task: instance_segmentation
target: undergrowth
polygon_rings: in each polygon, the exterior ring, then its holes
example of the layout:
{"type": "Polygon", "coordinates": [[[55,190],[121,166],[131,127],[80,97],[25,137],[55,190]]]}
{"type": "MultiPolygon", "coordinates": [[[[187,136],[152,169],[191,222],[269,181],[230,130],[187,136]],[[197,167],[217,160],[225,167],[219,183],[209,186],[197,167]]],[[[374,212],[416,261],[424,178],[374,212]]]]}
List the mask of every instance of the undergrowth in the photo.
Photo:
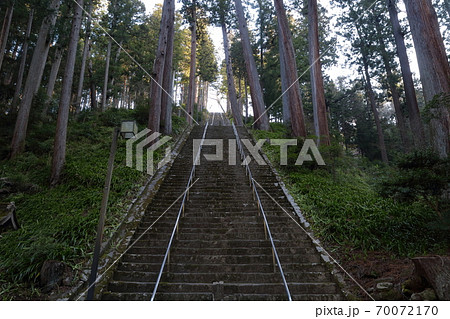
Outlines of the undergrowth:
{"type": "MultiPolygon", "coordinates": [[[[364,251],[383,251],[402,256],[407,256],[444,251],[448,244],[445,233],[435,227],[438,217],[435,211],[423,201],[417,200],[406,202],[397,200],[378,191],[379,181],[396,171],[396,167],[388,167],[346,154],[338,143],[334,143],[330,146],[321,147],[320,151],[327,165],[322,168],[313,163],[306,163],[302,166],[293,166],[303,143],[299,140],[298,147],[290,146],[288,150],[288,166],[281,166],[279,162],[279,146],[272,146],[266,143],[263,149],[279,172],[303,213],[309,220],[316,235],[326,242],[347,249],[360,249],[364,251]]],[[[253,131],[254,139],[264,139],[287,138],[286,130],[281,126],[272,124],[272,132],[253,131]]]]}
{"type": "MultiPolygon", "coordinates": [[[[36,286],[42,265],[46,260],[61,260],[74,269],[78,268],[91,256],[94,242],[107,166],[113,129],[123,119],[137,118],[136,111],[110,110],[101,114],[90,112],[82,113],[77,120],[71,120],[69,127],[66,164],[64,169],[61,183],[53,188],[49,188],[51,157],[55,127],[54,122],[34,124],[27,139],[27,147],[25,152],[13,160],[4,160],[0,162],[0,188],[10,187],[9,195],[0,199],[5,202],[15,201],[20,228],[16,231],[8,231],[0,234],[0,299],[34,298],[39,292],[30,293],[36,286]]],[[[109,239],[122,221],[132,200],[146,178],[146,174],[125,166],[126,153],[125,140],[119,139],[109,199],[104,239],[109,239]]],[[[181,132],[185,122],[176,118],[174,126],[176,133],[181,132]]],[[[165,155],[161,152],[156,157],[165,155]]]]}

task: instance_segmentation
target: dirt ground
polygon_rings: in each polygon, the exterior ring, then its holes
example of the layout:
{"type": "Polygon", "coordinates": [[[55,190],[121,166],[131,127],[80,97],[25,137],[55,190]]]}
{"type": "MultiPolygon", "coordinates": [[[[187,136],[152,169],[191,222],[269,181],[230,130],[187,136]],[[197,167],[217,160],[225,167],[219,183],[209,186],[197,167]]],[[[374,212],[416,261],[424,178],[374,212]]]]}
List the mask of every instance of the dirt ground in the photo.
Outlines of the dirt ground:
{"type": "MultiPolygon", "coordinates": [[[[376,300],[409,300],[409,296],[402,294],[402,284],[409,279],[413,278],[414,270],[414,266],[410,258],[401,257],[395,257],[388,253],[375,251],[371,252],[365,252],[356,250],[348,251],[340,251],[336,248],[333,255],[336,259],[347,272],[376,300]],[[388,294],[381,294],[377,291],[376,287],[378,283],[384,283],[387,282],[394,284],[391,290],[388,294]]],[[[349,299],[370,300],[370,297],[347,275],[340,271],[346,284],[345,288],[354,296],[349,299]]]]}

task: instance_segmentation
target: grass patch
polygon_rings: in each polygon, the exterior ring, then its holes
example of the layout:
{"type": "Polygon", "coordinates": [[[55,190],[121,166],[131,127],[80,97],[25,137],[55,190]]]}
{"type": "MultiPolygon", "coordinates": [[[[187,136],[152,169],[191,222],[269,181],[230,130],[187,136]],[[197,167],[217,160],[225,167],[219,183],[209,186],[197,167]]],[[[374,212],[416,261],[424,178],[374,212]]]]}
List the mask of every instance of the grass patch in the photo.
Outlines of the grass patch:
{"type": "MultiPolygon", "coordinates": [[[[311,223],[316,235],[326,242],[344,247],[366,251],[380,250],[403,256],[408,256],[443,251],[448,244],[441,231],[433,227],[437,219],[436,213],[422,201],[400,202],[388,196],[381,195],[376,186],[378,180],[390,173],[396,169],[382,166],[337,151],[338,147],[334,145],[320,149],[326,163],[327,167],[319,167],[315,165],[293,166],[302,143],[297,147],[290,147],[288,158],[291,165],[285,166],[279,166],[279,146],[271,146],[265,143],[264,150],[281,175],[286,185],[305,215],[311,223]]],[[[271,132],[253,131],[254,139],[286,138],[286,131],[274,125],[271,132]]]]}

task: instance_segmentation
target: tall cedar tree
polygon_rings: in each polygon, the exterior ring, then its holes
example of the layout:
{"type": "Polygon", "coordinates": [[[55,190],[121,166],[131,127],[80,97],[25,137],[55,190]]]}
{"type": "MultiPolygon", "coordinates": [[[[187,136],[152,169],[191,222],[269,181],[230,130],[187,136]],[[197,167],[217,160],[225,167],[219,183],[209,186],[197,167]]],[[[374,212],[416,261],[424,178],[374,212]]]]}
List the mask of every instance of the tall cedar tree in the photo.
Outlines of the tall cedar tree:
{"type": "Polygon", "coordinates": [[[397,52],[400,63],[404,87],[406,104],[408,112],[411,130],[414,134],[413,135],[414,144],[416,148],[422,148],[425,144],[425,135],[420,113],[416,94],[411,70],[404,38],[404,35],[399,22],[397,9],[395,4],[395,0],[386,0],[390,18],[393,29],[397,50],[397,52]]]}
{"type": "Polygon", "coordinates": [[[173,80],[174,76],[173,63],[174,51],[175,23],[175,1],[170,1],[171,6],[170,11],[168,34],[167,40],[166,55],[164,62],[163,88],[165,92],[162,92],[161,101],[161,113],[160,122],[161,132],[167,135],[172,133],[172,106],[173,102],[172,98],[173,90],[173,80]]]}
{"type": "Polygon", "coordinates": [[[190,51],[191,49],[190,58],[190,64],[189,81],[187,101],[186,110],[186,118],[189,124],[192,124],[194,113],[194,108],[196,92],[196,80],[197,62],[196,58],[197,42],[197,5],[196,0],[192,0],[192,2],[188,9],[190,16],[189,18],[191,34],[191,42],[190,51]]]}
{"type": "Polygon", "coordinates": [[[160,128],[162,95],[167,93],[163,93],[162,88],[164,76],[164,69],[168,46],[168,41],[170,25],[174,23],[174,17],[173,4],[174,0],[165,0],[163,6],[158,45],[154,62],[152,74],[153,80],[152,78],[150,93],[150,103],[148,127],[152,132],[159,132],[160,128]]]}
{"type": "MultiPolygon", "coordinates": [[[[447,57],[443,40],[441,35],[437,16],[432,4],[431,0],[404,0],[411,31],[413,37],[425,99],[426,102],[430,102],[439,94],[450,95],[450,66],[447,57]]],[[[450,113],[444,98],[443,101],[439,102],[430,109],[431,120],[430,122],[432,141],[435,151],[443,158],[447,157],[450,149],[450,113]]]]}
{"type": "Polygon", "coordinates": [[[250,89],[250,94],[251,96],[256,129],[265,130],[269,130],[269,121],[267,113],[265,110],[265,106],[263,98],[263,94],[257,69],[251,46],[249,35],[249,31],[247,25],[241,0],[234,0],[238,22],[244,57],[250,89]]]}
{"type": "Polygon", "coordinates": [[[78,3],[74,5],[74,14],[72,22],[72,26],[69,39],[69,43],[67,56],[63,79],[58,114],[55,138],[53,153],[51,179],[50,178],[51,185],[55,185],[59,182],[62,170],[64,165],[66,154],[67,130],[70,106],[70,102],[72,94],[72,88],[75,65],[80,28],[81,28],[83,0],[78,0],[78,3]]]}
{"type": "Polygon", "coordinates": [[[318,138],[318,143],[325,145],[330,145],[330,139],[327,116],[324,87],[319,50],[319,34],[318,9],[317,0],[308,0],[308,16],[309,38],[309,52],[310,66],[311,82],[312,96],[314,119],[315,133],[318,138]]]}
{"type": "Polygon", "coordinates": [[[406,151],[409,151],[410,147],[409,139],[400,101],[400,94],[397,88],[397,80],[392,69],[391,65],[391,61],[385,44],[385,40],[383,35],[382,16],[381,14],[377,14],[372,20],[375,27],[376,34],[376,38],[378,43],[378,48],[380,52],[386,73],[388,89],[391,96],[395,112],[396,120],[397,127],[399,131],[403,149],[406,151]]]}
{"type": "Polygon", "coordinates": [[[81,104],[83,88],[85,75],[86,63],[89,55],[91,39],[90,40],[91,32],[91,24],[93,5],[93,0],[89,0],[89,4],[87,13],[86,30],[84,40],[84,44],[82,56],[78,86],[75,105],[77,114],[81,111],[81,104]]]}
{"type": "Polygon", "coordinates": [[[286,12],[283,1],[281,0],[274,0],[275,9],[277,13],[280,45],[280,55],[282,58],[283,63],[280,63],[280,67],[286,68],[281,73],[285,78],[283,81],[288,90],[282,93],[287,95],[287,100],[289,104],[290,122],[292,130],[292,135],[298,137],[306,137],[307,133],[304,118],[303,107],[298,79],[296,59],[292,39],[292,35],[290,30],[286,12]]]}

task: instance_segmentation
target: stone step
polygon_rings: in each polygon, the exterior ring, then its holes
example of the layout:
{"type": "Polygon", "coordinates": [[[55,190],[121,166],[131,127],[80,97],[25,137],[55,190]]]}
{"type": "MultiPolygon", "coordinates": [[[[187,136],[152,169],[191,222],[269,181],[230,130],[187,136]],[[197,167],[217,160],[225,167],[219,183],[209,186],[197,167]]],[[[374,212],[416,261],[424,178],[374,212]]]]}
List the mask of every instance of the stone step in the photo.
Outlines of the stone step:
{"type": "MultiPolygon", "coordinates": [[[[171,262],[169,272],[180,273],[190,272],[213,273],[251,273],[255,272],[270,273],[274,271],[274,266],[271,262],[263,264],[262,263],[256,264],[229,264],[225,265],[215,264],[192,264],[180,263],[176,264],[171,262]]],[[[149,263],[151,262],[126,262],[122,261],[118,267],[118,270],[123,271],[159,272],[161,267],[161,262],[149,263]]],[[[292,264],[282,263],[283,271],[290,272],[327,272],[326,267],[321,263],[298,263],[292,264]]]]}
{"type": "MultiPolygon", "coordinates": [[[[188,294],[182,293],[177,294],[158,294],[156,300],[179,301],[213,301],[214,299],[212,293],[192,293],[188,294]]],[[[107,301],[150,301],[151,299],[152,293],[123,293],[109,292],[105,292],[102,296],[102,300],[107,301]]]]}
{"type": "MultiPolygon", "coordinates": [[[[170,260],[171,263],[182,263],[205,264],[236,264],[269,263],[273,261],[271,251],[258,255],[234,255],[214,254],[216,255],[208,254],[180,254],[171,251],[170,260]]],[[[321,263],[320,256],[316,254],[304,255],[293,255],[287,254],[287,255],[278,253],[281,264],[288,263],[294,263],[296,262],[321,263]]],[[[128,253],[123,257],[123,261],[128,262],[162,262],[163,258],[163,254],[136,254],[128,253]]]]}
{"type": "MultiPolygon", "coordinates": [[[[281,283],[223,283],[223,289],[224,295],[241,294],[282,294],[286,292],[285,286],[281,283]]],[[[167,282],[161,282],[156,293],[206,293],[214,291],[213,283],[203,283],[167,282]]],[[[337,294],[337,289],[336,284],[332,283],[288,283],[289,290],[293,294],[337,294]]],[[[144,282],[114,281],[114,280],[109,283],[108,288],[110,292],[138,292],[151,293],[155,286],[155,282],[144,282]]]]}
{"type": "MultiPolygon", "coordinates": [[[[185,225],[184,223],[180,223],[179,230],[180,234],[182,232],[187,234],[190,233],[215,234],[219,235],[224,234],[231,232],[243,231],[251,233],[259,233],[264,226],[263,222],[260,223],[248,224],[243,223],[239,225],[235,225],[227,227],[223,225],[209,225],[212,227],[204,227],[200,228],[188,227],[189,225],[185,225]]],[[[172,231],[175,224],[175,221],[172,225],[164,226],[156,223],[153,227],[154,231],[162,232],[167,233],[172,231]]],[[[148,228],[143,227],[139,227],[136,232],[140,234],[148,228]]]]}
{"type": "MultiPolygon", "coordinates": [[[[170,263],[180,263],[203,264],[215,264],[219,265],[224,264],[241,264],[264,263],[269,263],[272,261],[272,257],[270,254],[260,255],[210,255],[206,254],[198,255],[186,255],[176,254],[171,252],[170,259],[170,263]]],[[[127,253],[123,258],[123,262],[153,262],[162,261],[164,256],[163,255],[145,254],[135,254],[127,253]]],[[[311,260],[311,262],[318,262],[316,257],[315,260],[311,260]]]]}
{"type": "MultiPolygon", "coordinates": [[[[178,254],[182,255],[186,255],[190,254],[195,255],[209,255],[213,256],[222,255],[258,255],[267,254],[271,255],[272,249],[268,246],[266,247],[252,247],[230,248],[212,248],[178,247],[174,247],[170,250],[172,255],[178,254]]],[[[296,256],[301,255],[316,254],[316,249],[312,247],[308,248],[290,247],[277,247],[277,251],[280,256],[287,255],[296,256]]],[[[153,246],[145,247],[136,247],[134,246],[129,249],[128,253],[133,254],[165,254],[167,247],[157,247],[153,246]]]]}
{"type": "MultiPolygon", "coordinates": [[[[180,225],[185,225],[188,227],[205,228],[214,227],[218,227],[222,225],[229,226],[244,224],[263,224],[263,218],[257,214],[243,214],[237,218],[233,216],[216,216],[209,214],[206,216],[193,216],[193,214],[185,215],[185,216],[180,219],[180,225]]],[[[290,227],[293,231],[297,229],[302,230],[288,217],[276,217],[268,216],[268,220],[270,227],[283,226],[290,227]],[[294,226],[294,230],[291,226],[290,225],[294,226]]],[[[174,217],[173,222],[172,220],[162,219],[158,222],[158,225],[165,226],[173,226],[175,221],[176,214],[171,215],[171,217],[174,217]]],[[[142,221],[140,225],[142,228],[150,226],[152,222],[142,221]]],[[[156,219],[160,215],[155,215],[148,219],[156,219]]],[[[168,212],[165,217],[169,215],[168,212]]]]}
{"type": "MultiPolygon", "coordinates": [[[[223,240],[217,240],[213,241],[207,240],[183,240],[179,239],[174,241],[174,248],[236,248],[266,247],[271,248],[271,243],[267,240],[241,240],[237,239],[223,240]]],[[[137,241],[133,247],[167,247],[169,236],[167,239],[153,240],[142,240],[137,241]]],[[[305,248],[310,248],[314,245],[309,241],[300,241],[294,245],[289,242],[283,241],[274,240],[274,244],[277,249],[286,247],[305,248]]]]}
{"type": "MultiPolygon", "coordinates": [[[[226,283],[241,283],[245,282],[250,283],[280,283],[280,277],[279,273],[207,273],[199,273],[195,272],[177,273],[171,272],[169,273],[164,273],[162,277],[162,282],[205,282],[210,283],[222,281],[226,283]]],[[[285,275],[287,282],[304,282],[302,283],[326,282],[330,280],[330,276],[326,273],[322,272],[298,272],[296,273],[285,273],[285,275]]],[[[119,281],[139,281],[150,282],[155,281],[159,273],[160,272],[122,271],[116,271],[114,275],[114,280],[119,281]]]]}
{"type": "MultiPolygon", "coordinates": [[[[233,294],[235,295],[226,296],[222,299],[225,301],[283,301],[287,300],[286,294],[278,294],[280,295],[272,294],[233,294]]],[[[337,294],[292,294],[291,292],[291,297],[293,301],[341,301],[342,299],[341,295],[337,294]]]]}

